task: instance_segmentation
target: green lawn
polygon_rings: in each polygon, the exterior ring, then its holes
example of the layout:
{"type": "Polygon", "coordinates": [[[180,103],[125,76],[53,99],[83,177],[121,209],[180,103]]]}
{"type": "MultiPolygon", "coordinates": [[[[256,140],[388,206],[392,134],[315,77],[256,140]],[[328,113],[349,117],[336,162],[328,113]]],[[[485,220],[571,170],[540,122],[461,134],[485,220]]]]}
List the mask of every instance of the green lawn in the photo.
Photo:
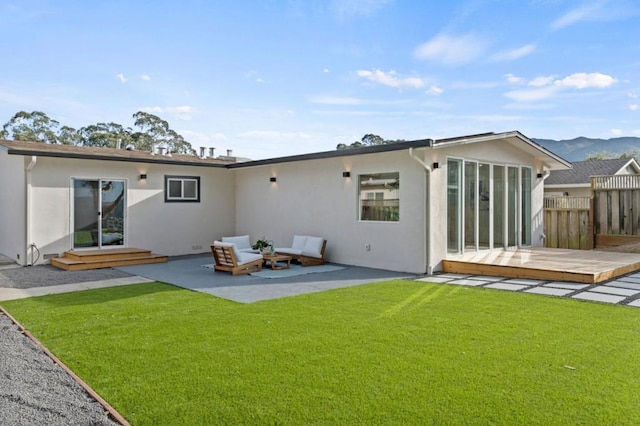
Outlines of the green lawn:
{"type": "Polygon", "coordinates": [[[158,283],[127,286],[6,302],[2,305],[82,378],[135,425],[268,424],[640,424],[638,400],[640,393],[640,309],[533,295],[406,281],[393,281],[244,305],[158,283]]]}

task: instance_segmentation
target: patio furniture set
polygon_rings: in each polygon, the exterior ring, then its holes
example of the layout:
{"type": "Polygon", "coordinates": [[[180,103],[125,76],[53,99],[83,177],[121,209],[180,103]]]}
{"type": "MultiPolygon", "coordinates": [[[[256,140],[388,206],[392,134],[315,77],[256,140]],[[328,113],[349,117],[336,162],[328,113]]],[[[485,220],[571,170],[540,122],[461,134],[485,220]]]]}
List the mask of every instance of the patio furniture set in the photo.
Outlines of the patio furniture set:
{"type": "Polygon", "coordinates": [[[321,237],[294,235],[291,247],[274,247],[272,243],[262,250],[254,248],[251,244],[249,235],[222,237],[221,241],[215,241],[211,248],[215,263],[214,270],[230,272],[234,275],[245,274],[260,271],[264,263],[268,263],[271,269],[289,269],[292,259],[304,266],[320,265],[325,263],[324,257],[326,245],[326,241],[321,237]]]}

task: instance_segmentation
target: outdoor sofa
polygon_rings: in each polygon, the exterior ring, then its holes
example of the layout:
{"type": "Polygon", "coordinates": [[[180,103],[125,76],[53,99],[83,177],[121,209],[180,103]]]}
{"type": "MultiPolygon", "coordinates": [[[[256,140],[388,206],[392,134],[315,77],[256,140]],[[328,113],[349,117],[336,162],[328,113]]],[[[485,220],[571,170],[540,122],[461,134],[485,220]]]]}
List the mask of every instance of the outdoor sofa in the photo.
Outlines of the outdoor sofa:
{"type": "Polygon", "coordinates": [[[215,261],[214,270],[230,272],[234,275],[245,274],[262,270],[263,258],[261,254],[248,252],[239,250],[235,243],[229,242],[214,241],[214,243],[211,247],[212,253],[215,261]]]}
{"type": "Polygon", "coordinates": [[[321,237],[297,235],[294,235],[291,247],[276,247],[274,251],[278,254],[285,254],[300,262],[302,266],[320,265],[325,263],[324,257],[326,245],[326,240],[321,237]]]}

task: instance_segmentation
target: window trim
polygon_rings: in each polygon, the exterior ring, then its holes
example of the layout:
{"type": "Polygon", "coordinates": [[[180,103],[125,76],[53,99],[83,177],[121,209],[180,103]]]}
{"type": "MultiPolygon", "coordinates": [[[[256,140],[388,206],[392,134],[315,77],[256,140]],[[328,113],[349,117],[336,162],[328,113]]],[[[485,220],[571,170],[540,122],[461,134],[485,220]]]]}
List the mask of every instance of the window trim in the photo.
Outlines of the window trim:
{"type": "Polygon", "coordinates": [[[200,203],[200,176],[168,175],[165,175],[164,188],[165,202],[193,202],[200,203]],[[184,183],[187,181],[192,181],[196,183],[196,196],[191,198],[184,197],[184,183]],[[169,182],[177,181],[181,182],[181,187],[182,195],[179,197],[171,197],[169,193],[169,182]]]}

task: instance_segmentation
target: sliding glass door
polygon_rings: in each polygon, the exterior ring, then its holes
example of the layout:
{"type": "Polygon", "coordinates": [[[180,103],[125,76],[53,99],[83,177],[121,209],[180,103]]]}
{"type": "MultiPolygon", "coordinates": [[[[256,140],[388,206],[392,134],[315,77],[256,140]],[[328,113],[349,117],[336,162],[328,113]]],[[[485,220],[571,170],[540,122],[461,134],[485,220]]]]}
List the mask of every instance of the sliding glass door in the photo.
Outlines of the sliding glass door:
{"type": "Polygon", "coordinates": [[[72,179],[73,195],[73,248],[100,248],[106,246],[111,247],[124,245],[125,231],[126,182],[122,180],[100,179],[72,179]]]}
{"type": "Polygon", "coordinates": [[[447,227],[449,253],[458,253],[485,249],[514,247],[531,244],[531,171],[529,167],[482,163],[475,161],[459,159],[447,159],[448,218],[447,227]]]}

